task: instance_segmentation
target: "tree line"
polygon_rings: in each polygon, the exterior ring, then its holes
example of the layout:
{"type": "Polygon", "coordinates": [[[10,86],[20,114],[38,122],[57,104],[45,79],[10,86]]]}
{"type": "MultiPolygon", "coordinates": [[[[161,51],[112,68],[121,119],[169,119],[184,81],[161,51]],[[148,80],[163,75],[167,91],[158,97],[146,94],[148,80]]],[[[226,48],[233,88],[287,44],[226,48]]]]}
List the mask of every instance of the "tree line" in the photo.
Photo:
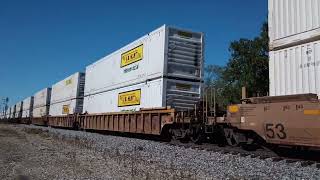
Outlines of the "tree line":
{"type": "Polygon", "coordinates": [[[231,42],[229,47],[230,57],[225,66],[211,65],[206,65],[205,70],[205,81],[206,89],[210,89],[210,91],[207,90],[205,94],[212,98],[212,89],[214,89],[216,101],[220,107],[225,107],[230,104],[235,103],[239,103],[241,98],[241,91],[242,87],[246,87],[247,93],[247,97],[262,96],[268,95],[269,88],[268,53],[269,50],[268,45],[269,41],[268,32],[268,25],[265,21],[262,25],[259,35],[252,39],[248,39],[242,38],[238,40],[231,42]]]}

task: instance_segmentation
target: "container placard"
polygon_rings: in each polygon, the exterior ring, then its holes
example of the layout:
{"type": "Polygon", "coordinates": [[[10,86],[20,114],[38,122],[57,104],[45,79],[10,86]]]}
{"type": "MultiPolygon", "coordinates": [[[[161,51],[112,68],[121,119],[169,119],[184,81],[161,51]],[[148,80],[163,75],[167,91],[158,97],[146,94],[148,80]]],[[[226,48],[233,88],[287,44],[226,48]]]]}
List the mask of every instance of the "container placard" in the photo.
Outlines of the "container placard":
{"type": "Polygon", "coordinates": [[[66,86],[67,85],[72,84],[72,79],[69,79],[65,81],[66,86]]]}
{"type": "Polygon", "coordinates": [[[188,38],[192,38],[192,33],[182,31],[178,31],[178,35],[181,37],[188,38]]]}
{"type": "Polygon", "coordinates": [[[141,95],[141,89],[136,90],[130,91],[129,91],[121,93],[118,94],[118,107],[123,107],[127,106],[140,105],[141,95]]]}
{"type": "Polygon", "coordinates": [[[186,91],[190,91],[192,87],[192,85],[188,84],[184,84],[176,83],[176,89],[179,90],[186,91]]]}
{"type": "Polygon", "coordinates": [[[126,52],[121,54],[121,68],[131,64],[139,61],[143,59],[143,44],[130,50],[126,52]]]}
{"type": "Polygon", "coordinates": [[[63,105],[62,110],[62,114],[69,114],[69,105],[63,105]]]}

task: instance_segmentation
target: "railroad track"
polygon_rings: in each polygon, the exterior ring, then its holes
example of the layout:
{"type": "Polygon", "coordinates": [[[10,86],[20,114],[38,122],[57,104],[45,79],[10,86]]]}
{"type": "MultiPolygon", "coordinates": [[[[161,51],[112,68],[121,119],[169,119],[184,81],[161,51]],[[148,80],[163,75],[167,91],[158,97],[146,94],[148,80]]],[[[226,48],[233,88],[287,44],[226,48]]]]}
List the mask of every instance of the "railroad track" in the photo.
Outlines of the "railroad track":
{"type": "Polygon", "coordinates": [[[218,152],[222,154],[228,154],[237,156],[255,158],[264,160],[266,159],[270,159],[274,162],[277,162],[282,161],[289,164],[294,163],[300,163],[301,167],[313,166],[318,167],[316,168],[320,169],[320,160],[302,159],[303,158],[281,156],[277,154],[269,149],[265,148],[260,148],[254,151],[249,151],[245,150],[240,147],[224,146],[219,146],[216,144],[208,143],[198,144],[188,143],[184,143],[177,141],[172,141],[168,142],[162,142],[170,146],[176,146],[184,148],[189,149],[201,150],[211,152],[218,152]]]}
{"type": "MultiPolygon", "coordinates": [[[[96,133],[104,135],[119,136],[130,138],[144,139],[145,140],[160,142],[160,143],[171,146],[176,146],[182,148],[188,149],[201,150],[209,152],[218,152],[222,154],[228,154],[236,156],[255,158],[264,160],[266,159],[270,159],[274,162],[282,161],[288,163],[288,164],[293,163],[300,163],[301,167],[314,166],[320,169],[320,156],[317,160],[307,159],[300,158],[294,157],[289,157],[281,156],[277,154],[273,151],[267,148],[259,148],[254,151],[249,151],[244,149],[240,147],[224,146],[220,146],[216,144],[206,142],[201,144],[197,144],[189,142],[185,143],[177,140],[166,141],[158,137],[150,136],[142,136],[136,135],[134,136],[121,133],[112,132],[98,131],[87,130],[84,132],[92,133],[96,133]]],[[[56,129],[62,129],[61,127],[56,129]]]]}

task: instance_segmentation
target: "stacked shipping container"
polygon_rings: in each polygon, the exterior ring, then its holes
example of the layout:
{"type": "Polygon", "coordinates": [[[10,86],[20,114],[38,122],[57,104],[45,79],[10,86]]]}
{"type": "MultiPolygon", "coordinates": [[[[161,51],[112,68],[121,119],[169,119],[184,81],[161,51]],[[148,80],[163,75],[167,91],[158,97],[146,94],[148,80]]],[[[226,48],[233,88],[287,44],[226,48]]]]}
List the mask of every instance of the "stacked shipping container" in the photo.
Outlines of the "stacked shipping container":
{"type": "Polygon", "coordinates": [[[27,118],[32,117],[33,107],[33,103],[34,99],[32,95],[31,97],[29,97],[23,100],[22,118],[27,118]]]}
{"type": "Polygon", "coordinates": [[[13,119],[15,118],[16,107],[14,104],[12,107],[11,105],[11,109],[10,107],[11,111],[10,114],[10,118],[13,119]]]}
{"type": "Polygon", "coordinates": [[[320,1],[316,0],[269,0],[269,17],[270,57],[269,66],[270,88],[270,95],[273,96],[309,93],[315,93],[320,97],[320,32],[320,1]]]}
{"type": "Polygon", "coordinates": [[[7,111],[7,113],[6,117],[9,119],[11,116],[11,107],[9,107],[7,111]]]}
{"type": "Polygon", "coordinates": [[[83,105],[84,86],[85,80],[85,74],[79,72],[74,74],[59,82],[52,86],[51,97],[49,115],[53,116],[57,116],[78,113],[82,113],[83,105]]]}
{"type": "Polygon", "coordinates": [[[128,111],[136,111],[142,108],[154,108],[170,106],[179,109],[192,109],[196,103],[200,101],[201,86],[203,75],[203,34],[169,27],[165,25],[161,27],[91,65],[86,68],[86,79],[84,105],[84,112],[95,113],[128,111]]]}
{"type": "Polygon", "coordinates": [[[320,0],[269,0],[269,26],[270,48],[271,50],[278,49],[283,49],[286,47],[302,44],[320,39],[320,0]]]}
{"type": "Polygon", "coordinates": [[[17,103],[16,106],[15,118],[21,118],[22,116],[22,114],[23,102],[21,101],[17,103]]]}
{"type": "Polygon", "coordinates": [[[83,112],[92,113],[98,113],[128,111],[137,111],[143,108],[157,108],[170,106],[177,109],[193,109],[195,104],[199,103],[201,96],[201,88],[203,81],[203,34],[169,27],[165,25],[161,27],[91,65],[86,68],[86,75],[83,73],[76,73],[57,83],[50,88],[46,88],[38,92],[33,96],[25,99],[14,106],[10,107],[8,115],[11,118],[22,118],[50,116],[58,116],[83,112]]]}
{"type": "Polygon", "coordinates": [[[46,88],[38,92],[34,95],[33,112],[33,117],[40,117],[47,116],[49,113],[50,100],[51,92],[51,88],[46,88]]]}

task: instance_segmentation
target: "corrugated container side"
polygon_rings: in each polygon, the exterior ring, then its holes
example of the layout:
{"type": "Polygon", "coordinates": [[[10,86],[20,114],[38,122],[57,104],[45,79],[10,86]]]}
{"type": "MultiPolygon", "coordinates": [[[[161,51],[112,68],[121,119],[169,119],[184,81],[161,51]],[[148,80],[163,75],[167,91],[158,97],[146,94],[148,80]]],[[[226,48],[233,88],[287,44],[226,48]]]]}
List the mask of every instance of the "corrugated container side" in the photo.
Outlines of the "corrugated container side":
{"type": "Polygon", "coordinates": [[[22,113],[22,118],[27,118],[32,117],[30,113],[32,112],[29,110],[23,110],[22,113]]]}
{"type": "Polygon", "coordinates": [[[170,106],[179,109],[183,109],[185,110],[194,108],[194,104],[200,100],[201,84],[200,82],[195,82],[176,80],[170,80],[162,78],[151,81],[148,81],[143,83],[139,83],[135,85],[125,87],[88,96],[84,97],[84,112],[91,113],[119,112],[122,111],[138,111],[142,108],[154,108],[165,107],[170,106]]]}
{"type": "Polygon", "coordinates": [[[16,105],[13,105],[11,108],[11,113],[10,118],[13,118],[11,119],[15,118],[16,109],[16,105]]]}
{"type": "Polygon", "coordinates": [[[16,104],[16,109],[15,118],[21,118],[22,114],[23,102],[22,101],[16,104]]]}
{"type": "Polygon", "coordinates": [[[34,108],[45,106],[49,104],[50,104],[51,92],[51,88],[46,88],[38,92],[34,95],[34,108]]]}
{"type": "Polygon", "coordinates": [[[9,119],[10,117],[10,111],[11,111],[9,107],[6,114],[6,118],[9,119]]]}
{"type": "Polygon", "coordinates": [[[9,120],[11,117],[11,107],[9,107],[8,110],[8,115],[7,116],[9,120]]]}
{"type": "Polygon", "coordinates": [[[86,76],[85,95],[90,94],[96,93],[108,90],[127,86],[132,84],[139,83],[146,81],[147,78],[153,78],[161,76],[163,74],[164,66],[164,60],[165,28],[164,26],[142,37],[122,48],[96,62],[93,64],[86,67],[86,76]],[[133,58],[127,62],[126,60],[130,55],[136,53],[137,58],[133,58]]]}
{"type": "Polygon", "coordinates": [[[122,88],[154,79],[165,77],[174,77],[184,79],[196,80],[201,81],[203,73],[203,34],[179,29],[166,26],[163,26],[148,34],[115,52],[107,56],[95,63],[86,67],[86,75],[85,96],[115,89],[122,88]]]}
{"type": "Polygon", "coordinates": [[[33,109],[33,117],[40,117],[47,116],[49,112],[49,106],[41,106],[43,107],[38,107],[33,109]]]}
{"type": "Polygon", "coordinates": [[[309,42],[320,39],[320,0],[269,0],[269,28],[270,46],[271,50],[276,49],[284,48],[309,42]]]}
{"type": "Polygon", "coordinates": [[[40,117],[49,115],[49,110],[51,94],[51,88],[46,88],[36,93],[34,96],[33,113],[33,117],[40,117]]]}
{"type": "Polygon", "coordinates": [[[58,116],[72,114],[77,113],[82,113],[82,111],[80,112],[78,110],[76,104],[76,99],[72,99],[70,100],[69,100],[52,104],[50,106],[49,115],[52,116],[58,116]]]}
{"type": "Polygon", "coordinates": [[[29,97],[23,100],[23,105],[22,116],[23,118],[27,118],[32,117],[33,105],[33,96],[29,97]]]}
{"type": "Polygon", "coordinates": [[[83,102],[84,90],[85,78],[85,74],[83,73],[76,73],[59,82],[52,86],[51,99],[50,106],[49,115],[54,116],[64,115],[78,113],[82,113],[83,102]]]}
{"type": "Polygon", "coordinates": [[[269,65],[270,89],[270,95],[272,96],[287,95],[309,93],[316,93],[320,98],[320,40],[315,42],[309,43],[281,50],[276,51],[272,51],[269,53],[270,57],[269,65]]]}
{"type": "Polygon", "coordinates": [[[51,104],[61,102],[68,100],[77,98],[78,93],[78,88],[80,73],[78,73],[78,72],[74,74],[57,83],[52,86],[51,96],[51,100],[50,102],[51,104]]]}
{"type": "Polygon", "coordinates": [[[84,113],[102,113],[109,112],[132,111],[137,111],[143,107],[162,107],[163,105],[162,97],[163,93],[162,87],[163,83],[162,79],[158,79],[156,80],[144,83],[139,83],[135,85],[125,87],[96,94],[89,96],[84,97],[84,110],[83,108],[84,113]],[[132,97],[135,96],[139,102],[135,102],[135,105],[119,106],[118,102],[120,93],[131,92],[133,93],[132,97]]]}

